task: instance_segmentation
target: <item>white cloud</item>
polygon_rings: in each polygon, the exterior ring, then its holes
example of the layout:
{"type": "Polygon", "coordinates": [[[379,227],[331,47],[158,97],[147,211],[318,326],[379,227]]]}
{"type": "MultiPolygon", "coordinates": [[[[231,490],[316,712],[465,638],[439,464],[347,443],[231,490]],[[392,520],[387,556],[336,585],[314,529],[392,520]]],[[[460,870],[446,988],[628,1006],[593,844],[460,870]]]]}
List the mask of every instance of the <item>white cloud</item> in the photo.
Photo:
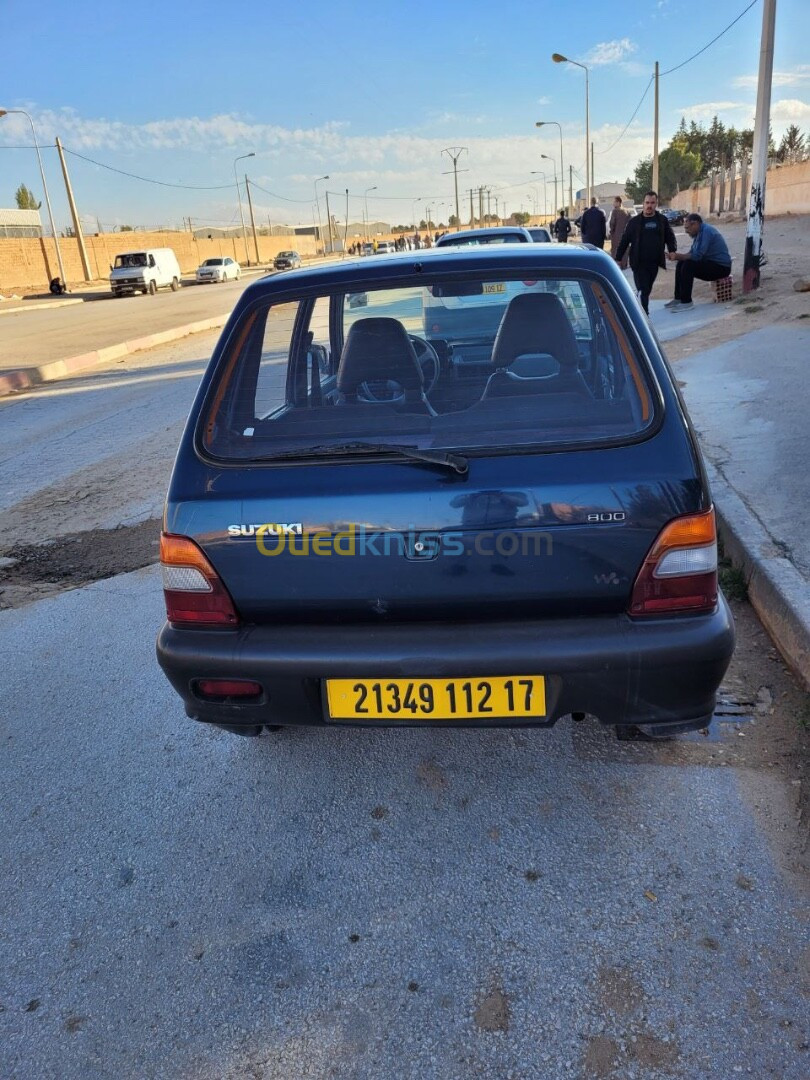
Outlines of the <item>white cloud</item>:
{"type": "Polygon", "coordinates": [[[540,106],[546,106],[552,104],[552,98],[544,96],[536,100],[536,104],[540,106]]]}
{"type": "Polygon", "coordinates": [[[608,42],[599,43],[583,58],[582,62],[590,67],[602,66],[619,63],[631,54],[637,51],[637,47],[628,37],[608,42]]]}
{"type": "Polygon", "coordinates": [[[714,102],[697,103],[687,106],[683,106],[673,111],[680,116],[684,116],[688,122],[693,119],[698,120],[706,118],[711,119],[714,115],[718,115],[732,111],[747,110],[753,115],[755,107],[751,102],[720,101],[714,102]]]}
{"type": "MultiPolygon", "coordinates": [[[[803,85],[810,82],[810,65],[799,65],[789,71],[781,72],[773,72],[772,79],[772,86],[777,87],[786,86],[803,85]]],[[[743,75],[732,80],[732,85],[737,88],[756,88],[758,84],[758,75],[743,75]]]]}
{"type": "Polygon", "coordinates": [[[806,122],[810,121],[810,104],[797,99],[782,99],[771,106],[771,117],[774,125],[780,124],[787,125],[793,123],[806,122]]]}

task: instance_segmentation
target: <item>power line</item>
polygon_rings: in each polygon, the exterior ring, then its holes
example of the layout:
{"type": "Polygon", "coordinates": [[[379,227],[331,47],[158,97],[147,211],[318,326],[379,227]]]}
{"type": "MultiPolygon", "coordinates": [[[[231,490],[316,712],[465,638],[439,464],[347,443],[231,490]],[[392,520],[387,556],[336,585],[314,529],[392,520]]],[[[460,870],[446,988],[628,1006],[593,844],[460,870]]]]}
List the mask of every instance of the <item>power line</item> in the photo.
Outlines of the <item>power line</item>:
{"type": "Polygon", "coordinates": [[[680,64],[659,74],[659,78],[672,73],[685,66],[704,52],[723,36],[730,29],[752,8],[760,1],[758,0],[751,0],[747,7],[723,30],[696,53],[680,64]]]}
{"type": "MultiPolygon", "coordinates": [[[[752,0],[739,15],[718,34],[697,52],[681,63],[659,74],[659,78],[672,73],[687,65],[707,50],[723,36],[752,8],[760,1],[752,0]]],[[[613,149],[624,136],[637,114],[654,80],[652,75],[635,110],[619,136],[607,149],[596,152],[603,155],[613,149]]]]}
{"type": "Polygon", "coordinates": [[[636,108],[619,136],[607,149],[596,152],[600,154],[606,153],[613,149],[624,136],[639,111],[644,100],[654,80],[654,76],[651,76],[639,102],[636,108]]]}
{"type": "Polygon", "coordinates": [[[64,150],[73,156],[108,170],[140,181],[162,186],[187,190],[225,190],[234,187],[231,183],[225,185],[209,186],[190,185],[173,183],[143,177],[139,175],[130,173],[91,159],[77,152],[70,150],[67,146],[63,146],[64,150]]]}

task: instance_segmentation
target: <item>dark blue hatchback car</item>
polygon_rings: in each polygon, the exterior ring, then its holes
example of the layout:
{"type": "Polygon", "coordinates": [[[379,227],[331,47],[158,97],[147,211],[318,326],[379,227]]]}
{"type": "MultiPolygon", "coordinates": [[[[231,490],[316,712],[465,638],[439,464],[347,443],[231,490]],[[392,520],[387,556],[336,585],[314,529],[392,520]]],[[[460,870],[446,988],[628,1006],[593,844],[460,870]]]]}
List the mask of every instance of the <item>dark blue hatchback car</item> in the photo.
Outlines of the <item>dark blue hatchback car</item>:
{"type": "Polygon", "coordinates": [[[562,716],[589,714],[621,730],[635,726],[653,737],[706,725],[733,648],[733,622],[718,586],[714,511],[696,440],[662,351],[623,275],[604,253],[581,248],[514,244],[365,258],[258,281],[245,291],[222,334],[191,411],[171,479],[161,545],[167,620],[158,638],[158,660],[193,718],[245,734],[287,724],[551,725],[562,716]]]}

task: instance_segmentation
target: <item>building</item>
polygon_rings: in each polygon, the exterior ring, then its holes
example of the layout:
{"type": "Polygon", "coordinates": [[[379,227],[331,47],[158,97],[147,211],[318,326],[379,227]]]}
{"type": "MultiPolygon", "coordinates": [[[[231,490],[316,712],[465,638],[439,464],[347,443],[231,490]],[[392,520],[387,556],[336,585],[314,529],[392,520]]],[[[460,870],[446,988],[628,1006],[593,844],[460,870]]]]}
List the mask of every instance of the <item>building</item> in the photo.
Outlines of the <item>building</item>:
{"type": "Polygon", "coordinates": [[[42,237],[43,231],[39,210],[5,209],[0,209],[0,237],[42,237]]]}
{"type": "MultiPolygon", "coordinates": [[[[632,207],[633,201],[627,193],[624,184],[616,182],[607,182],[592,186],[591,194],[598,199],[598,205],[605,210],[612,209],[613,199],[618,196],[622,198],[625,206],[632,207]]],[[[579,213],[587,207],[586,197],[588,192],[584,188],[575,192],[576,204],[579,213]]]]}

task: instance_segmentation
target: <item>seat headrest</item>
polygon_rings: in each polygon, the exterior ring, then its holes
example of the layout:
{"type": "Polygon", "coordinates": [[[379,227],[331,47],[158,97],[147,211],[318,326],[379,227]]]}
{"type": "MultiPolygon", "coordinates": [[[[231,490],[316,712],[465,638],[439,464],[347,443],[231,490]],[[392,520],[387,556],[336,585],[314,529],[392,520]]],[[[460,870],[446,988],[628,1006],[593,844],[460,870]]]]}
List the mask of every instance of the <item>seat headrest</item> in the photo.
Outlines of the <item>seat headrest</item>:
{"type": "Polygon", "coordinates": [[[421,395],[423,388],[423,377],[414,348],[402,324],[397,319],[380,317],[369,317],[354,322],[349,330],[340,361],[337,377],[337,390],[344,394],[353,395],[360,384],[369,381],[390,380],[399,384],[407,396],[421,395]]]}
{"type": "Polygon", "coordinates": [[[562,301],[552,293],[525,293],[514,297],[509,303],[503,316],[493,345],[492,362],[496,368],[508,367],[518,356],[529,354],[551,354],[562,369],[578,367],[578,354],[575,335],[562,301]]]}

